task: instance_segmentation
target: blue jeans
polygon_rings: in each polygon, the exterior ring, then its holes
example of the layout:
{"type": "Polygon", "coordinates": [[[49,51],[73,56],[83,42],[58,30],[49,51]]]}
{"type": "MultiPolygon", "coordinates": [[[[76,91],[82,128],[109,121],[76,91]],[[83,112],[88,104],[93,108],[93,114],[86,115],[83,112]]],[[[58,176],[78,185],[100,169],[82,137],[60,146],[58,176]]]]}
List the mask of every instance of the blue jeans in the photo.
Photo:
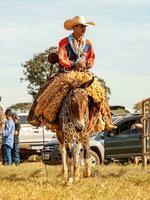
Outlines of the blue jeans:
{"type": "Polygon", "coordinates": [[[12,151],[11,147],[5,144],[3,144],[2,147],[2,160],[3,164],[7,165],[11,165],[12,163],[12,151]]]}
{"type": "Polygon", "coordinates": [[[13,151],[13,161],[15,164],[19,164],[20,162],[19,148],[19,144],[17,143],[15,144],[14,142],[13,151]]]}

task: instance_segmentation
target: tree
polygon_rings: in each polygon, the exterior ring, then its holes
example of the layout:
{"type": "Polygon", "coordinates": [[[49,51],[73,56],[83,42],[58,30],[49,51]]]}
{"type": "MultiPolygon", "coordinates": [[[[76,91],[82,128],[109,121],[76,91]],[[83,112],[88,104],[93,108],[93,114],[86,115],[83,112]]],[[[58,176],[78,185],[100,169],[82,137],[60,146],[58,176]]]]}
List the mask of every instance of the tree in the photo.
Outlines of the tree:
{"type": "Polygon", "coordinates": [[[28,112],[30,110],[32,103],[30,102],[24,102],[22,103],[17,103],[10,106],[9,108],[16,112],[28,112]]]}
{"type": "Polygon", "coordinates": [[[105,79],[100,78],[96,76],[98,80],[104,88],[107,94],[110,95],[111,93],[110,87],[107,86],[104,80],[105,79]]]}
{"type": "MultiPolygon", "coordinates": [[[[21,78],[21,82],[23,80],[29,81],[29,83],[27,87],[28,89],[28,93],[32,95],[33,97],[34,98],[37,93],[42,86],[46,81],[46,80],[58,71],[58,65],[56,64],[52,64],[48,61],[48,57],[50,53],[57,53],[57,48],[55,47],[51,47],[43,52],[33,56],[33,58],[28,61],[25,62],[25,64],[22,64],[23,68],[23,73],[25,77],[26,78],[21,78]]],[[[101,83],[105,90],[107,94],[110,94],[110,88],[106,86],[106,84],[104,80],[96,76],[96,77],[101,83]]]]}
{"type": "Polygon", "coordinates": [[[136,112],[142,112],[142,102],[137,102],[133,107],[133,108],[135,111],[136,112]]]}
{"type": "Polygon", "coordinates": [[[32,95],[33,97],[34,98],[37,93],[42,86],[49,77],[51,77],[52,74],[54,70],[53,68],[57,67],[58,66],[49,63],[48,60],[48,55],[53,52],[57,52],[57,48],[55,47],[51,47],[43,52],[33,56],[33,58],[28,61],[25,62],[25,64],[22,64],[23,68],[23,73],[25,77],[26,78],[21,78],[21,81],[25,80],[29,81],[29,83],[27,87],[28,89],[28,93],[32,95]]]}

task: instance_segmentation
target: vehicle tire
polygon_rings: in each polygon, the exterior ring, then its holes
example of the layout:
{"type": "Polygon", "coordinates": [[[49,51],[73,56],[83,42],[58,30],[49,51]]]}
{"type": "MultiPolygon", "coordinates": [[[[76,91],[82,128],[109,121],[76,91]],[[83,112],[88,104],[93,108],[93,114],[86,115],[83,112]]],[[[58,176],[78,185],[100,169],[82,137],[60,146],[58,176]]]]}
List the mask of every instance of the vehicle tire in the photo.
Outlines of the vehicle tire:
{"type": "Polygon", "coordinates": [[[142,158],[140,157],[133,157],[131,160],[132,163],[136,165],[137,165],[141,162],[142,158]]]}
{"type": "Polygon", "coordinates": [[[92,150],[90,150],[90,165],[91,167],[95,167],[99,165],[100,165],[100,159],[97,153],[92,150]]]}

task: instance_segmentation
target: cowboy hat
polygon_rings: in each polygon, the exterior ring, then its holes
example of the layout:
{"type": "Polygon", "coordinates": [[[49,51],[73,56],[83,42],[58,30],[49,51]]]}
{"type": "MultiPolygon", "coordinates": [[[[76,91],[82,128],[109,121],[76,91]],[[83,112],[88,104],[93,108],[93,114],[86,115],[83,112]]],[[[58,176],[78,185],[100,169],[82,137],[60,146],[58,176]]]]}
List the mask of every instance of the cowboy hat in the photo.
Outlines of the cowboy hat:
{"type": "Polygon", "coordinates": [[[77,16],[71,19],[66,20],[64,23],[64,28],[67,30],[72,30],[73,28],[73,26],[80,24],[87,26],[95,26],[96,25],[95,22],[86,22],[85,17],[81,16],[77,16]]]}

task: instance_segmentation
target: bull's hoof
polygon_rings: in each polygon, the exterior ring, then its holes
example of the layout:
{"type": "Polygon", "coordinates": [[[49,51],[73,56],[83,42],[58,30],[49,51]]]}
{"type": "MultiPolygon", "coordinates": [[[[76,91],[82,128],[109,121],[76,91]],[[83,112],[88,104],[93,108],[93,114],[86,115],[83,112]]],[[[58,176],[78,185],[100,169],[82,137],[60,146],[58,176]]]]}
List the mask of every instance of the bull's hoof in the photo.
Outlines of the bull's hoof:
{"type": "Polygon", "coordinates": [[[70,177],[67,182],[67,185],[69,185],[73,184],[74,180],[72,177],[70,177]]]}
{"type": "Polygon", "coordinates": [[[77,177],[74,177],[74,183],[80,182],[79,181],[80,177],[79,176],[75,176],[77,177]]]}
{"type": "Polygon", "coordinates": [[[90,177],[91,175],[91,171],[89,170],[85,170],[83,173],[83,177],[86,178],[90,177]]]}

